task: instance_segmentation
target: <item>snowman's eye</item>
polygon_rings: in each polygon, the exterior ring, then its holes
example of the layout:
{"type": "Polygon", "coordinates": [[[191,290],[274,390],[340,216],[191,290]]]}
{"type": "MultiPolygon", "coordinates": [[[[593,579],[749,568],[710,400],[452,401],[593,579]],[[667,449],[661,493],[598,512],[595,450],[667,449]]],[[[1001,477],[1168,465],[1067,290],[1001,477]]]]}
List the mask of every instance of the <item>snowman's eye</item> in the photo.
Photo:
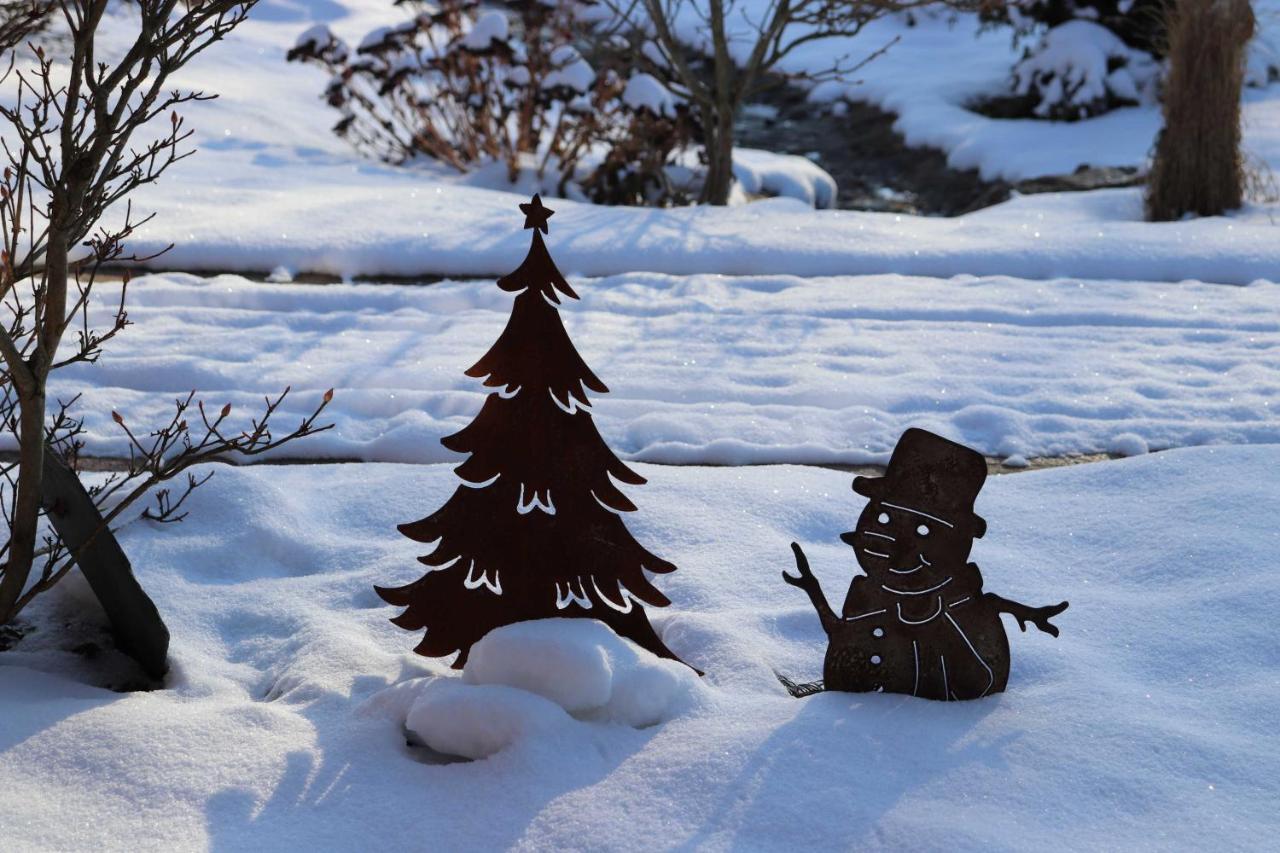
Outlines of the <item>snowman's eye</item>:
{"type": "Polygon", "coordinates": [[[878,515],[878,522],[883,525],[887,525],[890,521],[890,517],[888,513],[883,512],[878,515]]]}
{"type": "Polygon", "coordinates": [[[922,537],[928,536],[930,532],[928,525],[920,524],[916,529],[917,534],[922,537]]]}

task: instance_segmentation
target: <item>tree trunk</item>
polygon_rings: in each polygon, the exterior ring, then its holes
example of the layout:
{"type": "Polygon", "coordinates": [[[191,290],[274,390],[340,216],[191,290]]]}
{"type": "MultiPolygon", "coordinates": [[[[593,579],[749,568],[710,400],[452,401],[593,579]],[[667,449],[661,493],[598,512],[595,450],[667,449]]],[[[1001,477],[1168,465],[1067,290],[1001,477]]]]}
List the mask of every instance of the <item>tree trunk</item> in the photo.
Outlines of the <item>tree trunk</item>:
{"type": "MultiPolygon", "coordinates": [[[[45,288],[43,311],[39,316],[40,327],[36,331],[36,345],[28,363],[28,376],[19,388],[19,446],[18,484],[9,539],[9,555],[0,589],[0,625],[7,624],[16,617],[18,604],[31,573],[38,532],[44,457],[46,405],[46,381],[60,341],[65,314],[68,271],[68,241],[65,229],[51,228],[46,255],[45,288]]],[[[55,221],[63,221],[59,213],[64,206],[55,201],[55,221]]]]}
{"type": "Polygon", "coordinates": [[[42,379],[33,392],[19,394],[20,408],[18,486],[10,535],[9,556],[0,590],[0,625],[8,624],[17,614],[16,605],[25,588],[32,567],[38,529],[44,443],[45,397],[44,387],[42,379]]]}
{"type": "Polygon", "coordinates": [[[1172,11],[1169,26],[1169,71],[1165,83],[1163,111],[1166,122],[1156,144],[1146,197],[1147,217],[1153,221],[1174,221],[1189,213],[1212,217],[1242,206],[1245,176],[1241,152],[1240,104],[1247,44],[1253,33],[1255,20],[1248,0],[1180,0],[1172,11]]]}
{"type": "Polygon", "coordinates": [[[722,206],[728,204],[729,197],[733,182],[733,114],[730,108],[722,106],[717,109],[714,126],[706,131],[707,174],[700,200],[705,203],[722,206]]]}

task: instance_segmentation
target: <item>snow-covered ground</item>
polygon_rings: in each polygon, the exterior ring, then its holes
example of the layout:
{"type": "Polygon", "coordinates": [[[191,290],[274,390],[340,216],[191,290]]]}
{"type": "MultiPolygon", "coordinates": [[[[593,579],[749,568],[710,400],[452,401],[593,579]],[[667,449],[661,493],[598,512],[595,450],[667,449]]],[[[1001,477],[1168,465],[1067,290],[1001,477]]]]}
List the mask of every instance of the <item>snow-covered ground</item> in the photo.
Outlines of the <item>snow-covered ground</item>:
{"type": "MultiPolygon", "coordinates": [[[[659,582],[675,604],[650,613],[668,645],[707,673],[651,727],[574,719],[491,670],[466,686],[442,663],[410,654],[415,637],[392,626],[371,586],[415,578],[420,547],[393,529],[442,503],[457,483],[447,466],[362,465],[223,468],[193,497],[192,516],[176,529],[139,522],[126,529],[122,541],[173,630],[173,671],[168,690],[120,695],[83,684],[84,659],[58,648],[63,615],[77,616],[70,587],[29,614],[44,624],[26,641],[42,651],[0,653],[0,830],[8,850],[501,849],[895,849],[1274,849],[1280,750],[1273,723],[1280,696],[1280,651],[1273,628],[1280,592],[1275,566],[1278,446],[1180,450],[1110,463],[993,478],[977,502],[991,529],[974,549],[989,590],[1036,605],[1070,599],[1059,638],[1009,629],[1014,669],[1007,694],[956,706],[887,695],[824,695],[797,701],[784,694],[772,671],[817,678],[825,643],[804,594],[781,583],[792,539],[803,542],[829,595],[841,597],[853,571],[852,555],[838,539],[862,505],[845,474],[806,467],[699,469],[638,466],[651,484],[630,491],[641,509],[627,520],[634,533],[680,567],[659,582]],[[406,744],[405,723],[413,707],[415,729],[452,722],[461,729],[437,737],[509,737],[509,746],[478,762],[439,764],[406,744]],[[484,711],[489,719],[435,716],[450,705],[484,711]],[[476,689],[503,698],[478,703],[476,689]]],[[[584,670],[545,667],[557,681],[584,670]]]]}
{"type": "MultiPolygon", "coordinates": [[[[137,195],[134,208],[159,213],[130,245],[141,253],[177,244],[161,262],[166,268],[266,272],[277,267],[342,275],[501,275],[519,259],[521,248],[508,239],[517,195],[485,188],[488,174],[470,179],[427,167],[397,169],[363,159],[329,131],[338,116],[320,100],[326,77],[315,68],[285,63],[284,55],[305,28],[323,22],[350,42],[406,14],[385,0],[263,0],[245,25],[182,73],[187,84],[222,96],[186,110],[201,152],[137,195]]],[[[1143,223],[1139,190],[1031,196],[955,220],[818,210],[791,198],[724,209],[603,209],[556,200],[557,257],[568,271],[594,276],[629,272],[832,275],[891,273],[948,277],[959,274],[1247,283],[1277,277],[1280,255],[1274,205],[1253,206],[1230,218],[1155,225],[1143,223]]],[[[977,36],[967,17],[954,26],[930,17],[912,28],[892,19],[877,23],[852,44],[826,43],[799,51],[795,61],[820,66],[834,52],[860,54],[901,35],[902,40],[856,75],[863,82],[848,92],[900,112],[899,127],[911,142],[940,145],[955,163],[1013,177],[1074,170],[1079,163],[1141,165],[1159,122],[1155,107],[1134,108],[1076,124],[991,120],[962,109],[972,93],[1004,89],[1014,56],[1006,30],[977,36]]],[[[1246,94],[1246,146],[1257,161],[1280,168],[1280,85],[1246,94]]],[[[758,153],[743,158],[744,176],[756,187],[790,188],[798,195],[827,193],[819,176],[798,170],[790,159],[772,165],[758,153]]]]}
{"type": "MultiPolygon", "coordinates": [[[[350,41],[405,15],[388,0],[262,0],[248,23],[183,74],[187,83],[223,96],[186,110],[202,150],[135,198],[136,209],[159,213],[131,245],[142,253],[176,242],[166,268],[481,278],[425,286],[260,284],[232,275],[155,274],[132,283],[129,328],[96,363],[57,372],[52,397],[80,396],[90,454],[126,452],[113,410],[139,431],[167,419],[172,400],[191,390],[247,419],[266,395],[294,386],[278,426],[289,428],[333,386],[332,430],[289,447],[288,456],[356,458],[376,464],[224,467],[192,497],[182,526],[130,522],[121,541],[173,630],[173,670],[164,691],[118,694],[101,688],[124,672],[118,655],[85,656],[96,607],[76,574],[23,615],[35,629],[0,657],[0,846],[6,850],[523,849],[1271,849],[1280,827],[1280,746],[1271,723],[1280,700],[1276,505],[1280,498],[1280,247],[1273,203],[1226,218],[1145,225],[1137,189],[1027,197],[954,220],[824,211],[792,198],[719,209],[605,209],[555,200],[549,247],[583,298],[561,308],[570,336],[613,393],[596,398],[595,417],[606,440],[650,479],[627,522],[639,540],[680,567],[658,583],[675,604],[649,613],[666,643],[707,677],[650,659],[588,623],[520,625],[482,641],[465,678],[409,651],[418,638],[395,628],[372,587],[416,578],[420,548],[394,528],[441,505],[457,483],[447,464],[438,443],[479,411],[483,389],[463,375],[505,324],[511,301],[491,280],[515,267],[527,248],[513,194],[431,168],[395,169],[363,160],[333,135],[320,72],[283,61],[301,31],[324,22],[350,41]],[[825,643],[808,601],[781,580],[792,539],[803,543],[830,596],[839,601],[855,567],[839,539],[862,506],[845,473],[802,467],[672,467],[644,463],[882,463],[907,426],[927,427],[999,458],[1107,451],[1137,458],[991,479],[977,504],[991,531],[974,549],[989,590],[1036,605],[1070,599],[1058,639],[1010,630],[1014,669],[1007,694],[955,706],[877,694],[789,698],[773,674],[818,678],[825,643]],[[481,760],[450,763],[409,739],[481,760]]],[[[794,55],[801,68],[902,37],[851,89],[816,93],[869,99],[897,112],[908,141],[942,146],[954,164],[1012,178],[1098,165],[1141,165],[1159,122],[1151,105],[1072,125],[988,120],[962,109],[968,98],[1002,89],[1014,57],[1007,35],[927,17],[916,27],[881,21],[853,45],[827,44],[794,55]]],[[[831,188],[804,163],[748,153],[741,161],[748,187],[819,198],[831,188]]],[[[1246,94],[1247,145],[1256,160],[1280,169],[1280,85],[1246,94]]],[[[1266,33],[1278,4],[1262,0],[1266,33]]]]}
{"type": "MultiPolygon", "coordinates": [[[[1280,286],[1267,282],[1246,286],[962,277],[946,280],[889,276],[828,278],[634,275],[574,281],[582,301],[567,301],[560,311],[577,347],[613,393],[595,398],[595,417],[606,440],[621,454],[641,461],[692,463],[884,463],[899,434],[911,425],[932,429],[996,457],[1120,452],[1214,443],[1280,443],[1280,286]]],[[[131,327],[112,343],[99,363],[59,370],[50,392],[64,400],[81,393],[91,454],[127,455],[124,434],[110,418],[118,410],[135,430],[167,420],[173,398],[194,389],[215,406],[231,401],[244,419],[269,395],[291,384],[295,392],[279,424],[291,427],[330,386],[337,390],[329,413],[337,428],[286,448],[288,455],[432,463],[456,458],[437,439],[462,427],[479,411],[486,388],[462,373],[485,352],[506,324],[512,297],[487,280],[423,286],[261,284],[230,276],[162,275],[138,279],[130,287],[131,327]]],[[[529,241],[512,228],[505,242],[518,250],[529,241]]],[[[100,302],[114,305],[110,287],[100,302]]]]}

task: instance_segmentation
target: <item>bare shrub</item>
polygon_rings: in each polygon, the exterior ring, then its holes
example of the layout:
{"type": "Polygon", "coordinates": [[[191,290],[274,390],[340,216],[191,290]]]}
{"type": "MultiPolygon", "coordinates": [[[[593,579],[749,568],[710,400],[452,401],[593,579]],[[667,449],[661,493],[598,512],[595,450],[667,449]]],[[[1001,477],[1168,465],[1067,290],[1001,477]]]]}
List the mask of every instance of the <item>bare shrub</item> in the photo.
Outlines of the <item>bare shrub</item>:
{"type": "Polygon", "coordinates": [[[286,58],[323,66],[332,76],[324,98],[343,115],[334,130],[364,152],[398,165],[422,156],[465,172],[494,161],[505,165],[508,180],[515,182],[523,170],[531,170],[540,181],[549,177],[560,196],[573,182],[598,203],[660,203],[678,200],[678,190],[670,184],[666,170],[675,155],[694,140],[698,128],[680,99],[668,98],[660,105],[634,97],[635,63],[619,43],[597,32],[586,13],[593,3],[512,2],[511,11],[481,8],[469,0],[444,0],[436,6],[408,0],[416,14],[410,22],[370,32],[354,51],[321,25],[305,32],[286,58]]]}
{"type": "MultiPolygon", "coordinates": [[[[127,327],[127,279],[107,313],[106,327],[94,325],[90,309],[103,265],[128,261],[124,242],[143,221],[134,216],[127,196],[193,152],[185,146],[191,136],[176,108],[212,96],[171,88],[170,76],[241,23],[258,0],[137,0],[131,6],[136,26],[132,41],[114,49],[99,43],[98,30],[110,0],[59,0],[57,7],[65,32],[54,49],[32,44],[20,58],[8,53],[11,87],[0,100],[0,115],[9,125],[2,145],[5,162],[0,188],[0,365],[0,421],[18,446],[17,460],[0,466],[0,514],[9,534],[0,551],[0,625],[9,624],[34,597],[51,588],[77,560],[44,520],[41,506],[44,454],[58,453],[74,466],[80,456],[80,423],[73,413],[74,400],[59,402],[50,418],[47,385],[51,373],[70,364],[97,361],[105,344],[127,327]],[[107,211],[121,207],[120,215],[106,222],[107,211]]],[[[324,428],[315,423],[329,395],[295,429],[273,432],[271,420],[283,398],[282,394],[244,427],[232,427],[229,405],[209,414],[191,397],[177,401],[172,421],[148,432],[137,433],[116,417],[132,446],[127,470],[91,490],[106,529],[155,486],[182,474],[195,464],[229,456],[259,454],[324,428]]],[[[178,520],[184,497],[203,480],[189,477],[180,495],[161,490],[153,520],[178,520]]],[[[27,22],[9,43],[12,49],[34,31],[27,22]]]]}
{"type": "Polygon", "coordinates": [[[1177,220],[1188,213],[1212,217],[1241,206],[1246,179],[1241,150],[1240,104],[1245,70],[1245,52],[1256,22],[1248,0],[1179,0],[1169,17],[1169,69],[1165,85],[1163,110],[1165,125],[1156,143],[1146,198],[1147,218],[1153,221],[1177,220]]]}
{"type": "MultiPolygon", "coordinates": [[[[748,7],[737,0],[599,0],[611,13],[620,32],[644,39],[643,52],[655,65],[655,74],[673,95],[687,101],[697,113],[702,129],[706,173],[698,200],[717,205],[728,204],[734,180],[733,153],[736,120],[743,106],[796,50],[812,42],[838,38],[849,39],[859,35],[870,22],[886,15],[928,7],[977,8],[989,0],[771,0],[748,7]],[[679,24],[692,20],[699,22],[699,33],[694,40],[679,24]]],[[[807,84],[846,79],[891,45],[879,44],[858,53],[838,57],[828,66],[805,73],[786,74],[790,78],[807,84]]]]}
{"type": "Polygon", "coordinates": [[[44,29],[54,9],[55,0],[0,0],[0,51],[8,51],[29,39],[44,29]]]}

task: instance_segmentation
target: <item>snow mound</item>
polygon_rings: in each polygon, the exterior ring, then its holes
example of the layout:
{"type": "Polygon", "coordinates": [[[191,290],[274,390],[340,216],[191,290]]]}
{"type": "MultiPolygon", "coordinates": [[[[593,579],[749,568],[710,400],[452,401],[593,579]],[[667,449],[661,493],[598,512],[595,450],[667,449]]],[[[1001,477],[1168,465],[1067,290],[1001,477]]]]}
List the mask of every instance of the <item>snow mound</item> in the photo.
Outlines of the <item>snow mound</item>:
{"type": "Polygon", "coordinates": [[[735,148],[733,158],[734,175],[745,192],[758,195],[762,194],[797,199],[816,209],[834,208],[838,185],[830,174],[806,157],[776,153],[755,149],[735,148]]]}
{"type": "Polygon", "coordinates": [[[563,619],[528,621],[496,629],[474,644],[462,680],[470,685],[507,686],[539,695],[579,718],[620,723],[638,728],[660,724],[688,707],[699,685],[697,675],[685,665],[658,657],[614,633],[608,626],[593,619],[563,619]]]}
{"type": "Polygon", "coordinates": [[[488,758],[520,739],[547,733],[572,722],[564,710],[554,703],[532,693],[498,685],[469,685],[452,678],[429,678],[409,711],[405,726],[428,746],[439,752],[471,759],[488,758]]]}
{"type": "Polygon", "coordinates": [[[462,678],[434,677],[392,687],[379,705],[389,712],[408,707],[404,726],[427,746],[441,753],[473,759],[487,758],[522,741],[549,735],[572,734],[572,727],[590,723],[614,723],[641,729],[666,721],[693,706],[695,692],[702,689],[694,672],[682,664],[661,658],[620,637],[604,624],[590,619],[554,618],[513,624],[492,631],[473,646],[462,678]]]}

